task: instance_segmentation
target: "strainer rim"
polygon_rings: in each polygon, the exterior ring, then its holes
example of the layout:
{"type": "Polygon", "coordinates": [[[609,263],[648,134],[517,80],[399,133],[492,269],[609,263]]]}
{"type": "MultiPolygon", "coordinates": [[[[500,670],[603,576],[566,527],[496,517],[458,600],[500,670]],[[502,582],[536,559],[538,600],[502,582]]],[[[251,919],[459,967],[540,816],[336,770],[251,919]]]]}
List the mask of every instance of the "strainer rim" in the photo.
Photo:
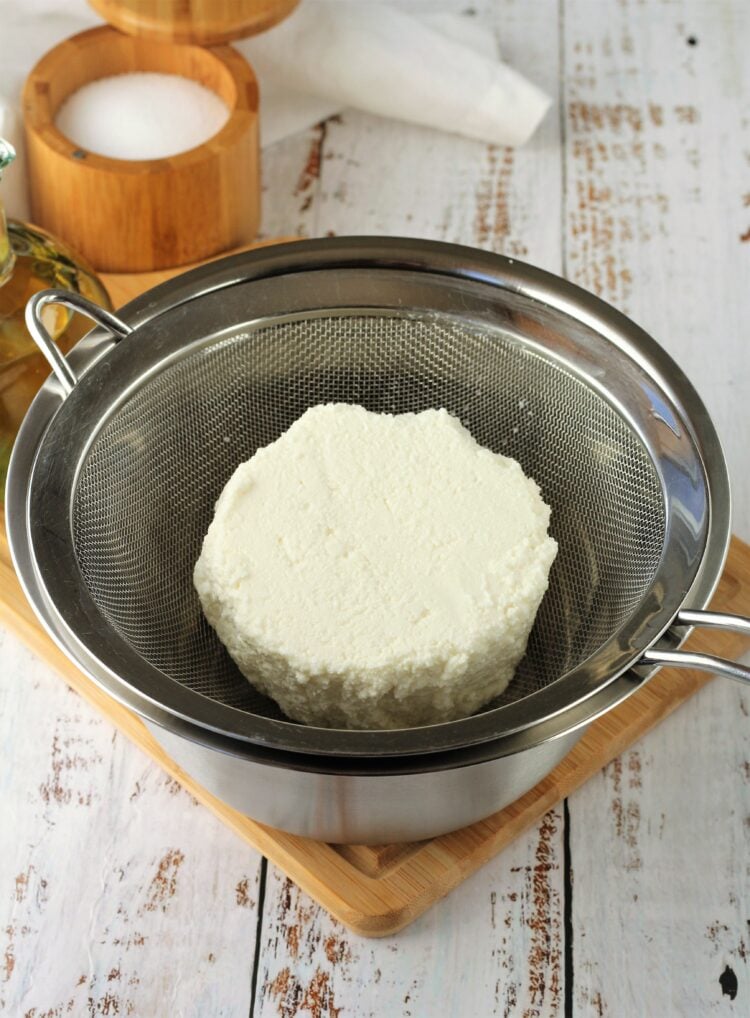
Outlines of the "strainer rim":
{"type": "MultiPolygon", "coordinates": [[[[272,250],[272,261],[278,267],[286,258],[300,265],[300,259],[314,262],[322,253],[325,261],[342,262],[347,265],[376,263],[378,267],[395,267],[426,272],[440,271],[442,258],[444,274],[481,281],[529,292],[535,288],[544,290],[547,297],[561,296],[561,303],[549,302],[559,310],[567,312],[566,304],[575,304],[595,320],[608,320],[608,327],[633,342],[650,367],[666,367],[671,374],[672,389],[677,386],[680,405],[690,401],[709,446],[719,449],[715,432],[695,391],[674,363],[657,344],[633,323],[605,303],[557,277],[510,259],[434,242],[356,238],[352,240],[337,238],[335,244],[320,241],[281,246],[272,250]],[[379,258],[385,246],[387,252],[386,259],[379,258]],[[353,245],[359,254],[351,251],[353,245]]],[[[502,712],[507,715],[516,704],[510,704],[466,719],[418,729],[402,729],[384,732],[317,729],[251,715],[264,729],[269,727],[286,735],[303,733],[319,741],[346,743],[343,747],[335,749],[307,746],[306,751],[335,755],[339,753],[371,755],[435,752],[434,738],[427,748],[420,748],[413,736],[420,732],[423,738],[444,734],[452,735],[441,748],[449,749],[497,739],[501,735],[528,727],[535,722],[499,732],[491,723],[502,712]],[[404,748],[404,736],[412,739],[412,745],[404,748]]],[[[238,266],[261,263],[267,252],[261,251],[249,256],[236,256],[188,274],[173,284],[165,284],[127,306],[119,313],[130,324],[144,324],[167,310],[162,299],[174,294],[175,289],[189,293],[195,282],[202,280],[207,284],[202,293],[210,292],[237,275],[238,266]],[[144,320],[144,309],[149,311],[148,317],[144,320]]],[[[680,591],[680,600],[668,618],[662,612],[648,621],[644,631],[649,639],[638,649],[622,654],[617,668],[589,684],[576,699],[558,700],[554,711],[545,714],[544,721],[562,713],[604,687],[636,661],[644,649],[668,628],[672,616],[684,601],[690,591],[680,591]]],[[[572,685],[572,681],[584,671],[584,663],[522,701],[527,707],[531,700],[556,700],[550,693],[572,685]]],[[[277,740],[255,733],[250,736],[205,723],[188,714],[182,716],[187,722],[238,738],[272,744],[277,740]]],[[[719,463],[713,458],[714,490],[727,480],[722,456],[719,463]]],[[[248,716],[246,712],[215,703],[197,692],[178,687],[192,699],[197,696],[234,715],[248,716]]],[[[712,502],[707,529],[707,540],[718,524],[721,530],[722,513],[715,515],[712,502]]],[[[105,681],[122,683],[122,679],[101,661],[105,681]]],[[[55,612],[75,643],[80,642],[56,607],[55,612]]],[[[704,457],[703,466],[709,497],[712,493],[704,457]]],[[[148,695],[140,690],[137,698],[142,698],[141,708],[147,707],[148,695]]],[[[280,748],[289,748],[289,741],[300,743],[298,739],[282,739],[280,748]]],[[[703,585],[706,590],[718,578],[718,574],[703,585]]],[[[151,699],[153,703],[164,710],[164,702],[151,699]]],[[[721,541],[714,540],[715,548],[720,550],[721,541]]],[[[167,707],[177,717],[180,712],[167,707]]],[[[727,521],[724,548],[728,537],[727,521]]],[[[202,295],[191,293],[192,298],[202,295]]]]}

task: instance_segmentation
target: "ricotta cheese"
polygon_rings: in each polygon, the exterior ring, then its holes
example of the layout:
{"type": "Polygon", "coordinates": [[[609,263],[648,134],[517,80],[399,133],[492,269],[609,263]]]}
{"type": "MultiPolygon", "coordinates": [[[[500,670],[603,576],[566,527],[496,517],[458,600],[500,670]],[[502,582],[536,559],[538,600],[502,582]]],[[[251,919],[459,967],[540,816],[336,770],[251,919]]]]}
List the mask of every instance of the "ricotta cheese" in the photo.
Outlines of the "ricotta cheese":
{"type": "Polygon", "coordinates": [[[194,582],[206,616],[244,675],[293,719],[316,726],[382,729],[426,725],[468,716],[505,689],[522,655],[558,548],[547,532],[550,514],[537,486],[514,460],[481,447],[457,419],[443,409],[395,415],[373,413],[354,405],[328,404],[309,408],[282,436],[236,469],[220,496],[195,569],[194,582]]]}

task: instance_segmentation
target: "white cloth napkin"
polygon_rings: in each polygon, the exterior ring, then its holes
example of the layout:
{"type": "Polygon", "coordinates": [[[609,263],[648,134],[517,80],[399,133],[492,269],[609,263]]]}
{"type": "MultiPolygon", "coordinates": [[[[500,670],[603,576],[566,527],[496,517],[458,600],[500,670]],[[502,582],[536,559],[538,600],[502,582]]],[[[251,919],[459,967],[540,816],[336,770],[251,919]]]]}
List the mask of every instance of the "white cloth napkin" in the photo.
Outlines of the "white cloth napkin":
{"type": "MultiPolygon", "coordinates": [[[[427,126],[498,144],[521,145],[531,136],[550,105],[549,97],[522,76],[499,61],[492,32],[476,18],[441,12],[412,16],[394,5],[360,0],[304,0],[290,18],[260,36],[234,43],[253,65],[259,79],[261,95],[261,139],[266,146],[350,107],[427,126]]],[[[0,133],[15,145],[19,157],[0,185],[3,201],[10,215],[28,219],[22,135],[18,113],[22,84],[31,66],[50,48],[72,34],[101,22],[84,0],[68,0],[62,11],[58,0],[0,0],[0,133]]]]}
{"type": "MultiPolygon", "coordinates": [[[[476,45],[467,45],[467,32],[457,32],[453,23],[450,37],[440,30],[441,25],[413,17],[396,7],[381,3],[360,3],[343,0],[305,0],[289,18],[267,33],[235,44],[257,70],[262,91],[282,87],[286,95],[300,94],[326,100],[335,108],[353,107],[386,117],[391,117],[502,145],[521,145],[531,136],[550,105],[550,99],[537,87],[492,56],[477,52],[476,45]]],[[[262,127],[266,139],[272,136],[270,125],[262,127]]]]}
{"type": "MultiPolygon", "coordinates": [[[[286,72],[289,55],[282,44],[270,34],[236,44],[252,64],[261,82],[262,89],[261,110],[261,144],[266,146],[318,123],[354,104],[347,97],[338,95],[335,99],[325,97],[330,84],[326,67],[318,68],[311,81],[301,90],[290,87],[286,72]]],[[[428,26],[455,42],[496,63],[498,55],[494,34],[475,17],[443,12],[425,12],[420,14],[416,30],[428,26]]],[[[306,0],[304,21],[299,21],[301,7],[297,9],[292,25],[286,29],[299,39],[305,36],[305,23],[316,16],[317,10],[321,5],[320,0],[306,0]]],[[[370,46],[370,40],[366,37],[365,46],[370,46]]],[[[329,1],[321,6],[333,6],[329,1]]],[[[384,5],[376,4],[382,10],[384,5]]]]}

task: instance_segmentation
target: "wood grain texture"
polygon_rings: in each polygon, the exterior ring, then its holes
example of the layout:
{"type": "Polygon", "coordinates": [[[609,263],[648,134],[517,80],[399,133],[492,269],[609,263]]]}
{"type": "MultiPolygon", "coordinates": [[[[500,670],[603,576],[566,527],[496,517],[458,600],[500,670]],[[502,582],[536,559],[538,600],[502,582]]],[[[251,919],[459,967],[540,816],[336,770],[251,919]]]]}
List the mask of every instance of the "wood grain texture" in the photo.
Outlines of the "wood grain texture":
{"type": "Polygon", "coordinates": [[[212,46],[259,33],[268,29],[289,15],[298,4],[299,0],[96,0],[89,0],[90,5],[108,22],[125,33],[171,43],[191,43],[204,46],[212,46]]]}
{"type": "Polygon", "coordinates": [[[3,818],[0,824],[0,1013],[17,1018],[65,1015],[248,1014],[258,895],[259,854],[244,843],[227,836],[220,823],[144,754],[134,750],[116,729],[8,632],[0,631],[4,681],[0,686],[0,745],[13,747],[0,773],[3,818]],[[29,722],[21,740],[14,734],[22,718],[29,722]],[[164,1009],[154,1011],[154,1001],[161,1001],[164,1009]]]}
{"type": "MultiPolygon", "coordinates": [[[[320,161],[324,141],[331,121],[315,126],[263,151],[262,215],[261,236],[270,240],[290,233],[303,238],[321,235],[318,219],[321,168],[320,161]]],[[[353,225],[350,232],[358,231],[353,225]]]]}
{"type": "MultiPolygon", "coordinates": [[[[687,0],[647,4],[566,0],[564,10],[567,270],[572,279],[594,289],[632,315],[663,344],[691,378],[707,404],[726,450],[736,502],[735,526],[746,538],[750,529],[750,477],[747,454],[750,366],[744,333],[750,265],[747,240],[748,118],[750,11],[744,4],[708,4],[687,0]]],[[[572,861],[571,948],[575,977],[572,1011],[576,1016],[746,1014],[750,1004],[750,970],[747,963],[750,928],[750,818],[748,694],[740,685],[716,681],[650,737],[636,744],[569,800],[570,853],[572,861]]]]}
{"type": "Polygon", "coordinates": [[[549,1018],[562,1014],[563,991],[562,936],[562,860],[554,848],[560,829],[556,813],[549,813],[527,841],[517,840],[461,886],[460,892],[445,899],[396,936],[368,942],[354,936],[274,868],[268,872],[255,1017],[311,1015],[369,1018],[391,1015],[425,1018],[472,1015],[537,1015],[549,1018]]]}
{"type": "Polygon", "coordinates": [[[743,402],[750,391],[750,366],[746,338],[747,294],[750,287],[750,192],[748,173],[750,142],[750,70],[744,56],[750,34],[750,6],[740,3],[711,4],[696,0],[662,0],[644,5],[633,0],[565,0],[563,11],[564,83],[566,272],[571,279],[603,296],[641,324],[676,360],[696,386],[716,426],[726,452],[736,505],[734,532],[750,541],[750,472],[747,461],[747,419],[743,402]]]}
{"type": "Polygon", "coordinates": [[[749,734],[750,694],[737,684],[716,681],[671,718],[655,737],[638,742],[570,799],[570,841],[573,864],[573,955],[576,973],[576,1014],[588,1016],[617,1014],[744,1015],[750,994],[748,964],[748,859],[750,855],[749,734]]]}
{"type": "Polygon", "coordinates": [[[231,47],[174,46],[127,36],[107,26],[79,33],[50,50],[31,71],[24,87],[23,106],[32,215],[35,222],[66,240],[100,271],[139,272],[187,264],[253,241],[259,222],[258,88],[251,66],[231,47]],[[83,85],[101,77],[135,71],[154,71],[187,76],[219,94],[231,111],[225,127],[200,146],[168,158],[151,160],[118,160],[82,150],[55,127],[55,114],[66,97],[83,85]]]}
{"type": "MultiPolygon", "coordinates": [[[[516,241],[528,247],[528,260],[559,272],[564,249],[576,250],[573,181],[593,163],[600,183],[620,199],[633,177],[640,190],[669,196],[669,211],[656,217],[651,239],[628,243],[624,267],[634,276],[603,293],[621,303],[675,354],[706,399],[727,448],[735,493],[735,530],[750,540],[750,465],[747,452],[748,361],[743,333],[748,264],[747,110],[739,114],[748,34],[745,3],[538,0],[473,2],[474,17],[496,28],[504,57],[550,91],[557,103],[529,148],[515,153],[511,172],[491,168],[483,146],[348,113],[264,152],[263,235],[387,232],[481,242],[497,249],[516,241]],[[661,105],[701,105],[699,125],[669,120],[667,153],[688,129],[699,142],[662,160],[656,144],[647,166],[605,127],[590,127],[583,150],[565,114],[564,174],[559,163],[555,115],[572,102],[647,105],[652,91],[661,105]],[[695,158],[701,162],[701,200],[687,204],[695,158]],[[569,181],[564,235],[560,234],[561,192],[574,164],[580,167],[569,181]],[[673,74],[683,94],[664,90],[673,74]],[[571,59],[578,34],[584,53],[571,59]],[[559,43],[566,64],[558,75],[559,43]],[[503,208],[512,209],[507,235],[503,208]]],[[[556,830],[545,843],[539,823],[396,938],[363,942],[338,925],[302,891],[287,895],[281,875],[268,867],[254,1013],[300,1018],[391,1014],[427,1018],[455,1015],[695,1016],[710,1013],[744,1014],[747,1007],[747,922],[750,906],[747,846],[738,856],[737,824],[748,830],[750,786],[732,762],[745,762],[748,725],[736,686],[717,680],[635,746],[643,771],[639,790],[630,786],[631,757],[623,756],[620,794],[615,791],[616,765],[570,797],[568,835],[574,882],[565,886],[563,811],[553,814],[556,830]],[[626,870],[636,810],[641,867],[626,870]],[[324,947],[332,932],[345,943],[342,961],[331,962],[324,947]],[[297,955],[283,933],[294,926],[298,903],[303,909],[297,955]],[[543,874],[548,873],[552,908],[544,906],[543,874]],[[617,798],[622,799],[623,834],[617,834],[617,798]],[[543,893],[537,910],[532,893],[535,879],[543,893]],[[566,918],[574,935],[565,941],[566,918]]],[[[0,647],[0,686],[21,681],[29,695],[3,732],[5,757],[50,768],[50,746],[27,732],[53,731],[60,710],[47,669],[36,665],[45,681],[35,687],[32,657],[10,654],[0,647]]],[[[130,837],[120,806],[116,741],[98,745],[106,764],[93,774],[102,818],[78,843],[88,859],[101,857],[110,838],[130,837]]],[[[144,967],[140,1013],[247,1016],[246,1000],[207,1012],[144,967]]],[[[37,1018],[67,999],[51,991],[29,934],[15,939],[15,967],[35,971],[37,1018]]],[[[170,792],[158,782],[145,786],[138,805],[146,821],[129,844],[133,856],[151,851],[147,831],[156,824],[170,792]]],[[[230,908],[210,896],[208,879],[194,888],[212,938],[225,946],[222,924],[230,908]]],[[[77,944],[86,939],[87,915],[68,912],[68,928],[53,946],[76,970],[77,944]]],[[[18,815],[15,842],[37,845],[43,859],[46,826],[38,811],[18,815]]],[[[166,964],[183,973],[197,958],[191,937],[171,941],[166,964]]],[[[12,904],[17,871],[6,876],[0,856],[1,931],[12,904]]],[[[606,244],[567,268],[580,281],[605,257],[606,244]]],[[[143,914],[143,929],[156,944],[171,915],[156,911],[143,914]]],[[[92,938],[88,945],[96,965],[103,971],[116,950],[105,938],[92,938]]],[[[637,216],[617,211],[613,247],[618,254],[637,216]]],[[[231,981],[246,986],[246,952],[235,945],[231,981]]],[[[225,854],[238,840],[218,824],[211,843],[225,854]]],[[[186,846],[206,836],[198,823],[186,835],[186,846]]],[[[135,893],[136,878],[125,876],[121,893],[135,893]]],[[[441,6],[462,10],[467,3],[441,0],[441,6]]],[[[0,971],[0,999],[11,1000],[0,971]]],[[[66,813],[57,818],[65,846],[66,813]]]]}

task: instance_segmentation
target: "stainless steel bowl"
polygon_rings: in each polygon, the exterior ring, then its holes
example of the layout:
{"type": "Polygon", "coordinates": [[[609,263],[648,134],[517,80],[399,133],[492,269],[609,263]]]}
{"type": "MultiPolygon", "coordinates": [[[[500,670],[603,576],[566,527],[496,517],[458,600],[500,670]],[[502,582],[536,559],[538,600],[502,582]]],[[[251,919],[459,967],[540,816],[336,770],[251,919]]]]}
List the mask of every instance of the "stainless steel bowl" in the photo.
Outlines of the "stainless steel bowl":
{"type": "Polygon", "coordinates": [[[29,410],[15,447],[7,483],[7,528],[16,567],[35,610],[63,650],[108,692],[140,714],[176,761],[218,796],[265,823],[328,841],[373,842],[425,838],[485,817],[529,789],[563,757],[589,722],[628,696],[661,662],[684,663],[748,679],[748,668],[677,650],[692,624],[714,624],[750,630],[749,621],[702,613],[720,575],[729,540],[729,487],[719,441],[699,398],[676,364],[641,329],[604,303],[557,277],[499,256],[426,241],[356,238],[286,244],[215,262],[156,288],[110,317],[73,301],[100,324],[64,359],[45,334],[39,315],[44,303],[71,297],[47,292],[30,301],[28,323],[55,370],[29,410]],[[517,458],[542,487],[560,550],[525,659],[505,694],[473,717],[446,724],[386,732],[320,729],[292,723],[242,679],[202,616],[190,577],[215,499],[236,465],[279,434],[308,406],[332,399],[394,412],[442,405],[460,416],[481,443],[517,458]]]}

